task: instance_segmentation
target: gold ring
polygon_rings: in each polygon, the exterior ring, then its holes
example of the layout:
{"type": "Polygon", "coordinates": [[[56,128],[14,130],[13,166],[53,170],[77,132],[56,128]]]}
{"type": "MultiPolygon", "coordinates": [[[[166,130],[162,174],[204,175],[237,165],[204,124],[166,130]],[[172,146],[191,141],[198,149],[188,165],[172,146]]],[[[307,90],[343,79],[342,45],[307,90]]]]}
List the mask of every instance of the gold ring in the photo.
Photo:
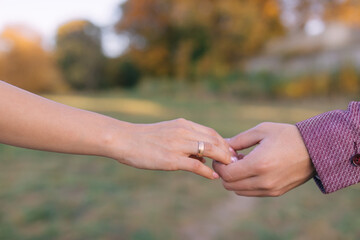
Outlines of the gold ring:
{"type": "Polygon", "coordinates": [[[204,142],[200,141],[198,143],[198,150],[197,155],[198,157],[202,157],[205,149],[205,145],[204,142]]]}

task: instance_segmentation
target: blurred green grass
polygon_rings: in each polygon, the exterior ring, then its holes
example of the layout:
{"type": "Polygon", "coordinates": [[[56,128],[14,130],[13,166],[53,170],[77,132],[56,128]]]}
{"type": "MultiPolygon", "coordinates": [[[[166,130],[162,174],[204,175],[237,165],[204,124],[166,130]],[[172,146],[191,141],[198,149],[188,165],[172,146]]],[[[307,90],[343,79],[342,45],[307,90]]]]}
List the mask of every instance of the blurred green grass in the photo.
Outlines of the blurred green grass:
{"type": "MultiPolygon", "coordinates": [[[[220,181],[210,181],[186,172],[165,172],[140,170],[121,165],[111,160],[98,157],[78,156],[35,151],[0,145],[0,239],[132,239],[141,240],[166,239],[359,239],[360,231],[357,227],[360,223],[359,210],[360,186],[354,186],[329,195],[323,195],[311,181],[279,198],[250,198],[238,197],[224,190],[220,181]]],[[[182,117],[214,128],[225,137],[232,136],[263,121],[270,121],[294,123],[322,112],[338,108],[346,109],[348,99],[293,101],[254,101],[195,96],[175,97],[157,95],[145,98],[134,92],[114,92],[79,96],[46,96],[52,99],[71,105],[97,111],[126,121],[147,123],[182,117]]]]}

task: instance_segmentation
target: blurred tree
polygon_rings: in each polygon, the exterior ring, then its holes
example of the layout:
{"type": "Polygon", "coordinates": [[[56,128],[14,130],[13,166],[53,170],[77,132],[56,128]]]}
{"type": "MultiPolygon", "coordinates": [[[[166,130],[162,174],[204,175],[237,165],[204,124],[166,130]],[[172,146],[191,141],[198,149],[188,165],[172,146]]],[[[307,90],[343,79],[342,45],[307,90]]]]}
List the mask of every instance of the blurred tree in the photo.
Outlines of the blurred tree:
{"type": "Polygon", "coordinates": [[[332,0],[334,1],[328,1],[326,6],[325,17],[326,20],[339,21],[350,25],[359,27],[360,25],[360,1],[358,0],[348,0],[336,1],[332,0]]]}
{"type": "Polygon", "coordinates": [[[313,18],[320,19],[325,22],[334,21],[341,22],[353,26],[360,26],[360,0],[304,0],[300,1],[286,0],[281,0],[284,7],[283,11],[286,11],[287,15],[292,17],[290,22],[289,19],[285,19],[290,23],[290,30],[295,31],[303,30],[306,23],[313,18]]]}
{"type": "Polygon", "coordinates": [[[27,90],[34,92],[62,91],[66,90],[66,85],[63,81],[60,73],[51,54],[47,52],[42,48],[41,37],[34,31],[27,27],[18,25],[6,27],[0,35],[0,79],[27,90]]]}
{"type": "Polygon", "coordinates": [[[210,74],[222,76],[240,65],[242,60],[258,52],[267,40],[284,32],[280,19],[280,11],[277,0],[266,0],[217,1],[201,0],[196,1],[188,0],[133,0],[125,2],[122,6],[122,16],[116,26],[118,33],[126,33],[131,39],[131,43],[127,53],[146,73],[158,76],[176,76],[180,78],[191,78],[210,74]]]}
{"type": "Polygon", "coordinates": [[[66,80],[71,86],[77,89],[96,89],[102,86],[104,77],[104,70],[105,58],[103,55],[101,45],[101,29],[88,21],[84,20],[74,20],[60,26],[57,32],[56,41],[56,58],[66,80]]]}
{"type": "Polygon", "coordinates": [[[124,59],[123,57],[118,57],[120,58],[110,59],[108,60],[106,72],[107,76],[108,84],[110,86],[119,86],[125,88],[134,88],[139,82],[141,77],[141,73],[138,67],[132,61],[128,59],[124,59]]]}
{"type": "Polygon", "coordinates": [[[355,66],[354,66],[350,63],[348,63],[341,67],[339,72],[338,83],[338,91],[339,91],[346,94],[350,94],[354,95],[360,93],[360,77],[355,66]]]}

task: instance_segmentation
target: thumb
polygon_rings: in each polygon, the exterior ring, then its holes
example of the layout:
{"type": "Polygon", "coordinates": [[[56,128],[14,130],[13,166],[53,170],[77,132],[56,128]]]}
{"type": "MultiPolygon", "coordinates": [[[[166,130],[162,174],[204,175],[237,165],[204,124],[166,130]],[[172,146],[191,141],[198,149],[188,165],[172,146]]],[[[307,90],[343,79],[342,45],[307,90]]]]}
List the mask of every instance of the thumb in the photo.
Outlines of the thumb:
{"type": "Polygon", "coordinates": [[[258,130],[258,126],[255,127],[239,134],[229,139],[228,142],[231,147],[236,150],[240,150],[248,148],[259,143],[264,137],[262,133],[258,130]]]}

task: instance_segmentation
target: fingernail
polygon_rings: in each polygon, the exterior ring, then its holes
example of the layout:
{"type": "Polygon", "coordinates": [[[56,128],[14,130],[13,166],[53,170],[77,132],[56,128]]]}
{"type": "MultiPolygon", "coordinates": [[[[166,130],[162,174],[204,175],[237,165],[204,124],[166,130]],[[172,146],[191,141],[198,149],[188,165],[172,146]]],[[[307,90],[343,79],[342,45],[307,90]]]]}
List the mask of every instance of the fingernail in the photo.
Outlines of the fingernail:
{"type": "Polygon", "coordinates": [[[230,146],[229,150],[231,154],[231,155],[236,157],[237,156],[237,152],[232,148],[230,146]]]}
{"type": "Polygon", "coordinates": [[[234,156],[231,157],[231,162],[234,163],[238,161],[238,158],[234,156]]]}
{"type": "Polygon", "coordinates": [[[213,172],[213,175],[214,179],[219,179],[221,177],[215,172],[213,172]]]}

